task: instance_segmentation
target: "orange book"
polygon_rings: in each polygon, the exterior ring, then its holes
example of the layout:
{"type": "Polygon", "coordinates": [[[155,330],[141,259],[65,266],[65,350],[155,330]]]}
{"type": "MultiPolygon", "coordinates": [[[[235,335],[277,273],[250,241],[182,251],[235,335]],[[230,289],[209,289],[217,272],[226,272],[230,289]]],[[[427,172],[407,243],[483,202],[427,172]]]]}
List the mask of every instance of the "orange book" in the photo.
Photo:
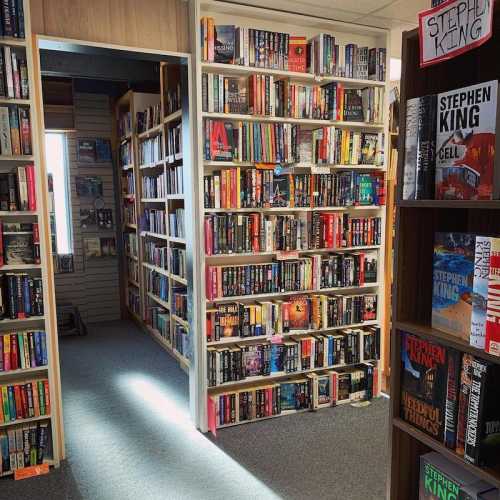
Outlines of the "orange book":
{"type": "Polygon", "coordinates": [[[235,208],[232,204],[232,196],[231,189],[232,181],[233,169],[229,169],[225,171],[227,176],[226,179],[226,199],[227,207],[230,208],[235,208]]]}
{"type": "Polygon", "coordinates": [[[21,419],[25,418],[24,412],[22,404],[21,391],[21,386],[17,384],[18,385],[14,385],[14,397],[15,401],[16,419],[21,419]]]}
{"type": "Polygon", "coordinates": [[[227,170],[221,170],[220,181],[220,198],[221,208],[229,208],[227,200],[227,189],[226,185],[227,181],[227,170]]]}
{"type": "Polygon", "coordinates": [[[40,407],[38,390],[38,386],[36,382],[30,382],[29,385],[31,388],[32,395],[33,401],[34,415],[35,417],[40,416],[40,407]]]}
{"type": "Polygon", "coordinates": [[[215,33],[214,18],[209,17],[207,21],[207,58],[208,62],[214,62],[214,47],[215,33]]]}
{"type": "Polygon", "coordinates": [[[307,296],[298,296],[292,297],[289,301],[290,306],[289,313],[289,325],[290,329],[301,330],[305,330],[309,328],[309,304],[307,296]]]}

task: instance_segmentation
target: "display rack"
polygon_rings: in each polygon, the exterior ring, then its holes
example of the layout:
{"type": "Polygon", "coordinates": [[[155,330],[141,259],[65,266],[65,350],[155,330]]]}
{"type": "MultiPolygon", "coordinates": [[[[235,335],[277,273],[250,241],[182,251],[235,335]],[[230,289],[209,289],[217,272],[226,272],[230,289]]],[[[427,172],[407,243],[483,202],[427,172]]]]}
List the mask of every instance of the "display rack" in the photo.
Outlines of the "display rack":
{"type": "Polygon", "coordinates": [[[499,200],[483,201],[436,200],[402,200],[402,193],[405,143],[406,103],[408,99],[447,91],[482,82],[499,79],[500,65],[498,57],[500,30],[497,5],[493,23],[493,38],[485,44],[456,58],[425,68],[419,67],[419,41],[418,30],[403,33],[400,123],[400,136],[398,158],[398,190],[396,216],[396,238],[395,249],[393,323],[391,357],[391,413],[390,430],[392,446],[390,484],[390,498],[394,500],[418,499],[419,456],[430,451],[436,451],[496,487],[500,488],[500,468],[485,468],[472,465],[442,443],[431,437],[400,418],[401,388],[401,331],[410,333],[496,364],[500,363],[500,358],[492,356],[479,349],[470,346],[468,342],[431,327],[432,297],[433,292],[432,277],[434,238],[436,232],[468,232],[476,234],[499,235],[500,204],[499,200]],[[479,65],[480,60],[489,63],[479,65]]]}
{"type": "MultiPolygon", "coordinates": [[[[39,62],[33,56],[33,48],[31,40],[30,0],[23,0],[25,38],[0,37],[0,48],[10,47],[26,57],[29,92],[29,99],[18,99],[0,98],[1,106],[17,105],[29,108],[31,132],[32,155],[0,155],[0,169],[2,173],[13,172],[18,167],[30,164],[34,165],[36,204],[36,211],[0,211],[0,222],[5,223],[38,223],[40,242],[40,264],[3,265],[0,269],[0,274],[20,271],[34,277],[42,277],[44,315],[27,317],[23,319],[9,319],[7,315],[0,323],[0,336],[27,331],[45,331],[47,346],[47,365],[0,372],[0,385],[21,384],[42,380],[48,380],[50,405],[50,411],[45,415],[0,423],[0,431],[9,431],[14,426],[20,427],[33,423],[49,423],[49,437],[43,462],[58,467],[64,455],[63,434],[60,403],[60,379],[57,328],[54,291],[53,268],[51,255],[49,219],[46,192],[47,177],[43,161],[44,145],[43,140],[44,122],[37,110],[42,109],[41,84],[37,85],[34,78],[39,72],[39,62]]],[[[13,475],[13,471],[0,472],[0,477],[13,475]]]]}
{"type": "MultiPolygon", "coordinates": [[[[256,212],[281,214],[314,211],[342,212],[373,215],[382,218],[382,243],[385,235],[385,207],[376,206],[313,208],[276,208],[206,209],[203,204],[204,176],[218,169],[255,167],[255,163],[234,161],[226,162],[203,160],[204,121],[208,119],[220,119],[233,122],[290,123],[309,129],[333,125],[337,127],[365,131],[385,132],[385,151],[387,151],[387,119],[380,123],[349,122],[222,113],[202,112],[202,73],[213,73],[228,76],[270,75],[277,79],[287,79],[293,83],[320,84],[331,82],[342,83],[347,88],[383,87],[387,98],[387,81],[379,81],[329,76],[317,76],[312,74],[228,64],[212,63],[203,61],[200,45],[200,21],[205,16],[213,17],[216,25],[233,25],[305,36],[309,39],[322,32],[332,34],[343,43],[356,43],[373,47],[388,47],[388,32],[383,29],[367,27],[285,12],[258,8],[221,1],[195,1],[193,5],[193,38],[197,112],[196,120],[198,143],[198,188],[199,220],[203,221],[203,214],[256,212]]],[[[257,300],[283,299],[294,294],[322,293],[329,294],[344,294],[361,290],[352,288],[341,288],[228,297],[209,300],[205,294],[205,268],[211,265],[232,265],[265,263],[276,257],[277,252],[260,252],[207,256],[201,244],[198,256],[198,284],[200,297],[199,330],[196,345],[197,395],[197,424],[203,432],[209,430],[209,418],[214,419],[212,405],[216,405],[215,397],[225,392],[225,386],[231,386],[231,390],[243,390],[257,381],[264,386],[281,379],[325,369],[315,369],[292,373],[249,378],[209,388],[207,381],[207,349],[224,346],[236,346],[241,343],[264,342],[264,337],[241,338],[236,337],[207,342],[206,327],[206,311],[217,303],[238,301],[247,304],[257,300]]],[[[384,256],[383,245],[364,247],[378,250],[378,281],[365,288],[377,292],[378,306],[377,320],[368,323],[382,325],[384,310],[384,256]]],[[[341,170],[385,171],[385,164],[381,166],[369,165],[329,165],[329,172],[341,170]]],[[[332,252],[327,249],[298,251],[299,256],[332,252]]],[[[297,165],[291,169],[296,173],[312,172],[311,167],[297,165]]],[[[290,336],[298,337],[321,332],[316,331],[291,332],[290,336]]],[[[204,242],[203,223],[198,228],[198,240],[204,242]]],[[[352,250],[351,248],[341,248],[340,252],[352,250]]],[[[294,413],[287,410],[280,415],[294,413]]],[[[343,328],[360,325],[344,325],[343,328]]],[[[324,330],[332,332],[335,328],[324,330]]]]}

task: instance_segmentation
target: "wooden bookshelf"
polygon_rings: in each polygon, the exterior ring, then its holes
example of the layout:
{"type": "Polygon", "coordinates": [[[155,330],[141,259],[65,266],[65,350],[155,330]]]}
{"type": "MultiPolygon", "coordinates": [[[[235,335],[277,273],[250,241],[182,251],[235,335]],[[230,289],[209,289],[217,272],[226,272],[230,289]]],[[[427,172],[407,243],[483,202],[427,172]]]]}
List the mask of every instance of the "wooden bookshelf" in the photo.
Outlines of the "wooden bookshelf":
{"type": "MultiPolygon", "coordinates": [[[[214,0],[196,0],[192,6],[191,18],[195,24],[192,28],[192,46],[194,46],[197,110],[195,135],[198,139],[197,155],[198,171],[198,239],[199,243],[196,285],[199,298],[200,310],[197,316],[199,333],[195,347],[195,361],[197,370],[196,387],[196,424],[203,431],[208,431],[208,398],[224,392],[224,386],[207,387],[207,348],[237,344],[240,338],[227,338],[207,343],[206,328],[206,310],[214,304],[238,301],[246,303],[257,300],[283,299],[289,296],[311,293],[340,294],[353,292],[353,288],[316,290],[226,297],[208,300],[205,294],[205,269],[207,265],[232,265],[268,262],[280,252],[254,252],[205,256],[203,245],[204,238],[203,215],[217,213],[275,213],[282,214],[321,211],[348,213],[381,217],[382,223],[382,242],[385,236],[385,207],[374,206],[314,208],[310,207],[215,209],[205,208],[203,199],[204,187],[204,177],[219,169],[239,167],[243,170],[255,167],[255,163],[247,161],[229,161],[223,162],[206,160],[203,153],[204,123],[208,118],[236,122],[275,123],[290,123],[308,129],[330,126],[358,131],[385,132],[385,151],[388,152],[388,123],[385,117],[382,123],[351,122],[225,113],[202,112],[202,73],[209,73],[245,77],[252,75],[267,75],[301,84],[325,84],[331,82],[341,83],[347,88],[373,87],[387,89],[387,82],[330,76],[318,76],[311,74],[247,66],[215,63],[203,61],[200,46],[200,19],[205,16],[214,17],[216,25],[233,25],[305,36],[309,39],[322,32],[333,34],[340,43],[355,43],[373,47],[388,47],[388,32],[382,29],[360,26],[308,16],[268,10],[261,8],[214,0]]],[[[383,281],[384,277],[384,258],[383,245],[371,245],[363,248],[377,251],[379,282],[357,289],[358,291],[375,292],[377,296],[377,321],[364,323],[368,325],[381,325],[384,313],[383,281]]],[[[386,171],[385,165],[320,165],[330,171],[386,171]]],[[[272,375],[255,380],[245,379],[226,387],[255,383],[264,384],[273,380],[272,375]]],[[[291,167],[293,172],[314,172],[315,165],[296,164],[291,167]]],[[[337,250],[299,250],[298,256],[305,256],[312,253],[326,253],[337,250]]],[[[266,339],[262,337],[241,338],[243,343],[262,342],[266,339]]],[[[298,373],[288,373],[284,377],[293,377],[298,373]]],[[[297,332],[303,335],[317,332],[297,332]]],[[[337,251],[342,252],[352,250],[345,248],[337,251]]],[[[282,412],[285,416],[291,412],[282,412]]]]}
{"type": "MultiPolygon", "coordinates": [[[[44,156],[44,125],[42,109],[41,81],[37,47],[31,43],[31,15],[30,0],[23,0],[26,39],[0,37],[0,46],[11,46],[19,53],[25,54],[28,73],[29,99],[0,98],[1,106],[19,105],[29,108],[30,115],[32,155],[0,155],[0,169],[1,173],[14,172],[17,167],[32,163],[35,168],[35,181],[36,211],[0,211],[0,221],[12,222],[38,222],[40,238],[40,264],[11,264],[0,267],[0,274],[7,272],[21,272],[42,278],[44,315],[15,319],[6,318],[0,322],[0,335],[34,330],[46,332],[47,365],[0,372],[0,385],[20,384],[38,379],[49,380],[50,414],[7,422],[0,423],[0,432],[8,431],[11,427],[48,420],[50,429],[50,442],[46,446],[51,450],[50,457],[47,453],[43,461],[58,468],[64,455],[64,448],[61,406],[61,397],[57,327],[52,259],[48,210],[46,195],[47,187],[47,177],[44,156]]],[[[13,471],[0,473],[0,477],[13,475],[13,471]]]]}
{"type": "Polygon", "coordinates": [[[400,138],[398,146],[398,169],[396,211],[396,227],[391,365],[391,413],[390,424],[391,446],[391,463],[389,495],[392,500],[412,500],[418,498],[419,456],[427,452],[435,451],[499,488],[500,484],[500,468],[484,468],[471,465],[453,451],[400,418],[400,403],[401,331],[408,332],[450,348],[469,353],[493,363],[500,363],[500,358],[491,356],[461,340],[431,327],[432,299],[432,271],[434,236],[438,231],[454,231],[493,235],[500,235],[500,201],[402,200],[402,191],[405,143],[406,103],[408,99],[451,90],[499,78],[500,74],[500,62],[497,56],[500,45],[499,5],[495,4],[494,26],[492,39],[480,47],[453,59],[423,69],[419,68],[419,42],[417,30],[403,33],[400,121],[400,138]],[[489,64],[479,64],[480,60],[489,64]]]}
{"type": "Polygon", "coordinates": [[[125,285],[133,287],[140,296],[140,307],[137,311],[128,307],[128,314],[169,353],[176,359],[185,371],[189,366],[189,361],[186,356],[177,350],[173,344],[173,332],[177,325],[182,325],[188,332],[189,322],[176,317],[172,312],[172,288],[187,285],[187,279],[171,274],[169,258],[165,269],[152,264],[146,260],[145,246],[146,242],[156,242],[167,248],[167,254],[173,248],[186,248],[187,243],[185,238],[170,237],[169,216],[175,209],[184,207],[184,194],[176,192],[159,197],[148,197],[143,190],[143,177],[162,174],[166,176],[172,166],[182,166],[182,153],[167,157],[169,129],[181,125],[186,116],[182,108],[169,111],[167,107],[167,95],[177,84],[181,85],[179,63],[160,62],[159,93],[142,93],[130,91],[117,102],[117,120],[122,109],[131,109],[132,132],[123,137],[121,141],[130,141],[133,149],[132,161],[120,167],[120,171],[125,175],[130,171],[134,172],[135,193],[122,193],[122,203],[134,203],[136,214],[136,223],[123,223],[123,232],[133,232],[137,238],[137,257],[124,253],[124,268],[126,276],[125,285]],[[166,223],[165,234],[146,230],[142,221],[145,211],[149,208],[164,210],[166,223]],[[151,163],[141,163],[140,152],[141,144],[149,138],[160,137],[162,157],[151,163]],[[145,111],[148,107],[156,105],[160,107],[159,123],[142,132],[138,133],[137,113],[145,111]],[[147,275],[151,270],[161,275],[168,281],[168,297],[164,299],[149,291],[147,275]],[[151,326],[150,309],[162,307],[169,315],[169,332],[165,335],[151,326]],[[139,281],[127,276],[128,261],[133,261],[138,268],[139,281]]]}

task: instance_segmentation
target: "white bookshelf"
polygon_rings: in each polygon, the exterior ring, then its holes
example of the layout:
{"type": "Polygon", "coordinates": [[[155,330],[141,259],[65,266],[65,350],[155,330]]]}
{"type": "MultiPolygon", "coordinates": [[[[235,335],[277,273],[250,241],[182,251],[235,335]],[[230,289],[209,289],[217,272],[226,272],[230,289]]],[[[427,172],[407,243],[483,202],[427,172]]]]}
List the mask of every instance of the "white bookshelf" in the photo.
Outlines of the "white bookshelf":
{"type": "MultiPolygon", "coordinates": [[[[358,291],[375,291],[377,295],[377,320],[318,331],[292,332],[285,334],[283,338],[333,331],[353,327],[383,325],[384,303],[384,257],[383,244],[349,248],[297,251],[298,255],[365,250],[377,251],[378,267],[378,282],[354,288],[340,288],[216,298],[209,301],[205,295],[205,265],[232,265],[267,262],[280,252],[255,252],[239,254],[205,255],[204,240],[203,215],[211,213],[244,213],[249,212],[294,213],[308,211],[344,212],[381,217],[381,241],[385,242],[385,206],[372,206],[300,208],[204,209],[204,176],[218,169],[237,167],[254,167],[254,162],[229,161],[223,162],[205,160],[203,155],[204,121],[209,118],[235,122],[292,123],[307,128],[330,126],[360,131],[385,133],[384,151],[387,159],[388,147],[388,126],[387,113],[384,105],[384,119],[382,123],[351,122],[202,112],[202,73],[214,73],[226,76],[272,75],[277,78],[286,78],[293,82],[308,84],[342,83],[345,88],[361,88],[368,87],[385,88],[385,104],[387,103],[388,81],[381,82],[369,80],[329,76],[318,76],[311,74],[235,65],[206,62],[202,60],[200,41],[200,19],[205,16],[214,17],[216,25],[233,25],[305,36],[309,39],[322,32],[334,35],[337,42],[344,44],[349,42],[368,47],[390,47],[388,30],[351,24],[332,20],[215,0],[195,0],[191,5],[193,59],[196,113],[194,134],[198,139],[195,157],[198,169],[197,204],[197,238],[200,243],[196,256],[196,289],[201,299],[197,317],[199,326],[194,352],[196,371],[195,401],[194,405],[196,424],[203,432],[208,430],[207,400],[209,396],[221,394],[242,386],[257,382],[263,385],[277,378],[272,376],[260,377],[256,380],[247,379],[214,387],[207,387],[207,348],[246,343],[263,342],[266,337],[227,338],[207,343],[206,330],[206,310],[215,303],[241,301],[245,303],[261,299],[284,298],[288,296],[311,293],[340,294],[358,291]]],[[[386,171],[386,165],[318,165],[323,171],[386,171]]],[[[297,164],[291,168],[292,172],[314,172],[314,166],[297,164]]],[[[309,371],[284,374],[277,377],[291,378],[309,371]]],[[[379,388],[381,359],[379,365],[379,388]]],[[[381,341],[385,338],[381,331],[381,341]]]]}

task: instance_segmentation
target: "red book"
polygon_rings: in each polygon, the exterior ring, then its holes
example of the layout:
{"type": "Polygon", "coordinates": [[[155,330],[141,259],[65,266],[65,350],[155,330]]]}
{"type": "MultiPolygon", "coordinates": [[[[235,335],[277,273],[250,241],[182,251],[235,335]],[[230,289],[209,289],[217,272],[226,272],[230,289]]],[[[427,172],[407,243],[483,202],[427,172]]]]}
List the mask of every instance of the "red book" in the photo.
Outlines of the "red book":
{"type": "Polygon", "coordinates": [[[485,351],[493,355],[500,356],[500,238],[491,238],[490,267],[488,285],[487,312],[486,333],[486,340],[485,351]]]}
{"type": "Polygon", "coordinates": [[[307,38],[300,36],[290,36],[289,39],[288,67],[288,71],[299,72],[306,72],[306,68],[307,64],[306,60],[307,48],[307,38]]]}
{"type": "Polygon", "coordinates": [[[224,400],[225,409],[224,414],[224,423],[227,424],[231,422],[230,400],[230,395],[228,394],[226,394],[224,400]]]}
{"type": "Polygon", "coordinates": [[[260,235],[260,218],[259,214],[250,214],[251,229],[252,243],[252,248],[253,252],[260,252],[260,241],[259,243],[260,235]]]}
{"type": "Polygon", "coordinates": [[[25,385],[21,385],[21,402],[23,410],[24,418],[29,418],[30,414],[29,415],[28,403],[27,390],[25,385]]]}
{"type": "Polygon", "coordinates": [[[19,107],[19,127],[21,143],[22,151],[22,155],[32,155],[31,134],[31,130],[29,112],[29,108],[19,107]]]}
{"type": "Polygon", "coordinates": [[[14,388],[15,403],[17,420],[18,419],[26,418],[23,409],[21,393],[21,386],[19,385],[15,385],[14,388]]]}
{"type": "Polygon", "coordinates": [[[230,170],[230,176],[231,198],[231,208],[237,208],[237,198],[236,198],[239,194],[237,190],[236,179],[236,168],[235,170],[234,168],[230,170]]]}
{"type": "Polygon", "coordinates": [[[213,280],[213,270],[212,266],[207,266],[206,273],[206,291],[207,299],[209,300],[213,300],[214,296],[213,295],[213,289],[214,285],[213,280]]]}
{"type": "Polygon", "coordinates": [[[18,346],[17,339],[17,335],[14,334],[7,337],[10,337],[11,347],[11,370],[15,370],[20,368],[19,359],[18,346]]]}
{"type": "Polygon", "coordinates": [[[32,211],[36,211],[36,194],[34,166],[33,163],[25,166],[26,172],[26,176],[28,196],[28,210],[32,211]]]}
{"type": "Polygon", "coordinates": [[[204,225],[205,247],[205,251],[207,256],[211,256],[212,255],[213,243],[213,232],[211,222],[211,218],[210,216],[206,216],[204,220],[204,225]]]}
{"type": "Polygon", "coordinates": [[[364,270],[365,262],[365,255],[366,254],[362,253],[359,256],[359,283],[360,285],[364,285],[365,279],[365,268],[364,270]]]}
{"type": "Polygon", "coordinates": [[[229,208],[226,195],[227,193],[227,185],[226,187],[227,181],[227,170],[222,170],[221,172],[220,185],[220,198],[221,208],[229,208]]]}

